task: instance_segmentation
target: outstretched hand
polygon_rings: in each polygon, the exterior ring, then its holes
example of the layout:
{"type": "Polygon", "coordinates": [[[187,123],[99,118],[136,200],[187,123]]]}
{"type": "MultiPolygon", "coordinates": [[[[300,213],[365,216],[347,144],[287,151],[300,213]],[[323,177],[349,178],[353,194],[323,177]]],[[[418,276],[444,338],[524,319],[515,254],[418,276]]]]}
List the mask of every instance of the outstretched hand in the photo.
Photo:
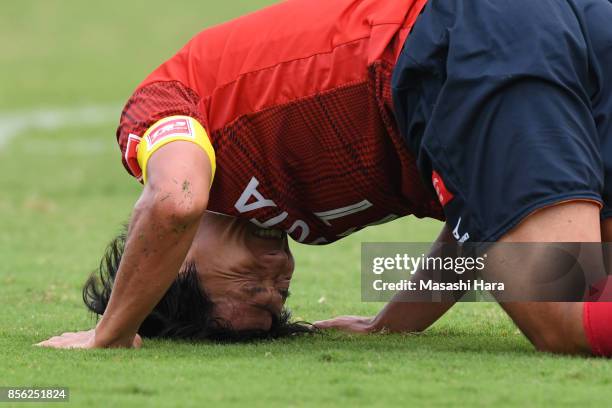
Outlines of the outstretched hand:
{"type": "Polygon", "coordinates": [[[61,335],[53,337],[49,339],[36,344],[35,346],[64,349],[71,349],[75,348],[80,349],[107,348],[107,347],[126,348],[140,348],[142,344],[142,339],[137,333],[132,340],[111,345],[104,345],[96,343],[95,332],[95,328],[87,331],[73,332],[68,332],[61,335]]]}
{"type": "Polygon", "coordinates": [[[341,316],[334,318],[316,322],[313,324],[316,328],[324,330],[330,329],[334,329],[356,334],[369,334],[377,331],[373,322],[375,318],[358,316],[341,316]]]}

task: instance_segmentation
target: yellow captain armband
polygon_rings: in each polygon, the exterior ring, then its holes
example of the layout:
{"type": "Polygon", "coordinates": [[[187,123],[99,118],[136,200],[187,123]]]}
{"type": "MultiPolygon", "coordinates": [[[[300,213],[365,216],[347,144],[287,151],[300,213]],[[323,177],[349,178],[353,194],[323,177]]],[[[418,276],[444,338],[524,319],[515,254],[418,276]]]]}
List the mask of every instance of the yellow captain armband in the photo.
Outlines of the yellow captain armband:
{"type": "Polygon", "coordinates": [[[188,141],[194,143],[202,148],[210,160],[212,179],[214,179],[216,168],[216,164],[215,151],[205,130],[201,124],[196,120],[187,116],[171,116],[163,119],[157,122],[146,131],[137,148],[137,160],[139,165],[142,170],[142,179],[145,184],[147,180],[147,163],[151,156],[160,148],[174,141],[188,141]]]}

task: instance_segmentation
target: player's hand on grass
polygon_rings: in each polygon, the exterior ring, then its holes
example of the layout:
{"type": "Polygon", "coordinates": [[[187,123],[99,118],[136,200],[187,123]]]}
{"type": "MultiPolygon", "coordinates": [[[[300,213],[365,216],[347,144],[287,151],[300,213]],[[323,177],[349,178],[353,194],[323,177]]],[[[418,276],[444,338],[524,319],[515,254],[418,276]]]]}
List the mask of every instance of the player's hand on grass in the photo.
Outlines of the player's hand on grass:
{"type": "Polygon", "coordinates": [[[96,342],[95,329],[77,332],[68,332],[61,335],[53,337],[35,345],[43,347],[66,349],[77,348],[81,349],[104,348],[140,348],[142,344],[142,338],[137,334],[131,339],[111,344],[102,344],[96,342]]]}
{"type": "Polygon", "coordinates": [[[370,317],[354,316],[341,316],[334,318],[316,322],[313,324],[316,328],[324,330],[333,329],[339,330],[350,333],[361,334],[369,334],[377,331],[374,322],[374,318],[370,317]]]}

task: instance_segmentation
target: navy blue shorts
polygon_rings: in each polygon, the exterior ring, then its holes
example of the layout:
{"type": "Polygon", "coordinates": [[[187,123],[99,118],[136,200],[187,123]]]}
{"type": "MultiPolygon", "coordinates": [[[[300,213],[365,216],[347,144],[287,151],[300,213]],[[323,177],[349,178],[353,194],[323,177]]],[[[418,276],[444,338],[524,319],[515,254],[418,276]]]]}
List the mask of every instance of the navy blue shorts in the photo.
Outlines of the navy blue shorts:
{"type": "Polygon", "coordinates": [[[430,0],[407,39],[393,76],[393,95],[398,125],[410,148],[417,157],[422,176],[437,192],[444,206],[447,221],[459,241],[495,242],[534,210],[568,200],[585,199],[603,204],[602,217],[612,217],[612,2],[608,0],[430,0]]]}

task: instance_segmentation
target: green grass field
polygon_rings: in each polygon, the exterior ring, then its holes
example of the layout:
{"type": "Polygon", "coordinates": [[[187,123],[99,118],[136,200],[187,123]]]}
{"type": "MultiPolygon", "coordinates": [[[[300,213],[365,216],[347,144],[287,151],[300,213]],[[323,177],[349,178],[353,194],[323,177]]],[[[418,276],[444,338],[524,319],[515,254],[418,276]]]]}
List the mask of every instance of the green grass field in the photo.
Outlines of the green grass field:
{"type": "MultiPolygon", "coordinates": [[[[83,308],[79,290],[87,274],[95,268],[105,245],[128,218],[140,186],[128,177],[120,163],[113,136],[122,103],[141,79],[201,28],[271,3],[265,0],[131,1],[22,0],[3,3],[0,15],[0,293],[0,386],[70,386],[71,404],[82,406],[363,406],[411,405],[520,406],[559,405],[606,406],[612,404],[612,363],[605,360],[557,357],[536,353],[495,304],[461,304],[423,335],[381,335],[365,337],[331,333],[296,339],[243,345],[192,344],[147,340],[142,350],[61,351],[35,348],[32,344],[61,332],[90,328],[95,323],[83,308]],[[89,124],[56,124],[26,123],[33,110],[73,109],[88,105],[116,108],[116,114],[89,124]],[[10,118],[22,118],[16,131],[10,118]]],[[[383,305],[360,302],[360,241],[432,241],[439,227],[438,223],[410,219],[363,232],[325,249],[293,245],[297,266],[289,304],[296,317],[312,321],[340,314],[373,314],[383,305]]]]}

